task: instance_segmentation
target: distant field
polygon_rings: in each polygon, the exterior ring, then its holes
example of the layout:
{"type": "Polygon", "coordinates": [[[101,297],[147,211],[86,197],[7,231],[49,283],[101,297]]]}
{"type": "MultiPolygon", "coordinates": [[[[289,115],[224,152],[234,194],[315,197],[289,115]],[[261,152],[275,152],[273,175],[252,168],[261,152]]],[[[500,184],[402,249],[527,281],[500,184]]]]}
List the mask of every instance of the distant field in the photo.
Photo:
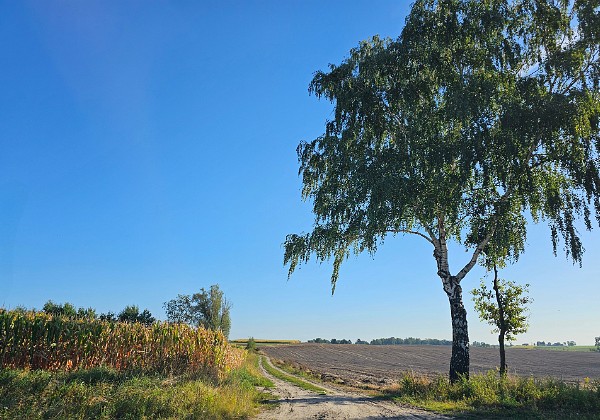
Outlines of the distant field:
{"type": "Polygon", "coordinates": [[[596,351],[596,346],[525,346],[517,345],[515,346],[511,346],[510,349],[533,349],[559,351],[596,351]]]}
{"type": "MultiPolygon", "coordinates": [[[[280,340],[258,339],[254,339],[255,343],[259,346],[267,346],[286,345],[299,344],[302,342],[299,340],[280,340]]],[[[236,339],[229,342],[233,344],[246,346],[248,339],[236,339]]]]}
{"type": "MultiPolygon", "coordinates": [[[[298,364],[312,371],[357,385],[362,383],[381,384],[394,382],[408,371],[429,376],[440,374],[447,375],[451,351],[451,346],[371,345],[296,344],[296,345],[261,347],[268,356],[298,364]]],[[[536,348],[528,349],[513,348],[507,350],[508,371],[519,376],[533,376],[537,378],[553,377],[571,382],[579,382],[585,378],[600,379],[600,353],[588,351],[547,351],[536,348]]],[[[471,373],[493,371],[499,364],[498,349],[488,348],[471,348],[471,373]]]]}

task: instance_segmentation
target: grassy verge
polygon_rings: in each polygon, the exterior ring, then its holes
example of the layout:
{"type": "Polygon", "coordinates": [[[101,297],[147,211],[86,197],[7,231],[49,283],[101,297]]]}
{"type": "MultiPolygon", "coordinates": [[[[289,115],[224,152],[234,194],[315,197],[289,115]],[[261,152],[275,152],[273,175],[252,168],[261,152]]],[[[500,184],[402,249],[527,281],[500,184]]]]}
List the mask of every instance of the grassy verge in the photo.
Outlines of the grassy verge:
{"type": "Polygon", "coordinates": [[[398,402],[438,412],[470,418],[564,419],[597,419],[600,412],[600,381],[588,381],[582,385],[570,384],[554,379],[536,380],[532,378],[509,377],[502,379],[493,370],[485,375],[472,375],[471,380],[463,380],[451,385],[445,376],[432,379],[411,374],[407,374],[394,386],[383,391],[384,396],[398,402]]]}
{"type": "Polygon", "coordinates": [[[273,376],[277,378],[291,383],[303,389],[319,393],[324,395],[326,392],[324,389],[302,380],[296,376],[288,375],[282,372],[278,369],[272,366],[268,360],[263,357],[262,360],[262,364],[266,371],[273,376]]]}
{"type": "Polygon", "coordinates": [[[218,419],[247,418],[255,414],[261,401],[272,397],[257,388],[266,388],[274,386],[259,373],[257,355],[248,355],[242,366],[232,371],[220,382],[196,376],[173,376],[129,374],[104,367],[68,372],[56,372],[0,369],[0,419],[26,418],[31,419],[53,418],[58,419],[110,419],[114,418],[133,419],[218,419]]]}

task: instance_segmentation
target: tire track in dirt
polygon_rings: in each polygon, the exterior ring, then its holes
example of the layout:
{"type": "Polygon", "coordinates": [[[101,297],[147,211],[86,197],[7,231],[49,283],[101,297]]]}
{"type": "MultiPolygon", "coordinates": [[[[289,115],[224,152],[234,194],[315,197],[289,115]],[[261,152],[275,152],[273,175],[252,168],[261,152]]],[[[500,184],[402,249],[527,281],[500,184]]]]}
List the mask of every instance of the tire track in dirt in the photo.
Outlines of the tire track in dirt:
{"type": "MultiPolygon", "coordinates": [[[[297,386],[272,376],[263,368],[262,363],[268,363],[272,365],[268,358],[264,356],[261,360],[261,372],[277,386],[273,392],[280,397],[275,401],[278,405],[274,409],[265,411],[257,416],[254,420],[275,420],[288,419],[292,420],[309,419],[323,419],[334,420],[349,419],[364,420],[387,419],[433,420],[448,419],[447,417],[416,409],[397,405],[390,402],[378,400],[362,394],[343,391],[318,384],[314,384],[328,391],[326,396],[310,391],[305,390],[297,386]]],[[[290,375],[287,371],[283,373],[290,375]]]]}

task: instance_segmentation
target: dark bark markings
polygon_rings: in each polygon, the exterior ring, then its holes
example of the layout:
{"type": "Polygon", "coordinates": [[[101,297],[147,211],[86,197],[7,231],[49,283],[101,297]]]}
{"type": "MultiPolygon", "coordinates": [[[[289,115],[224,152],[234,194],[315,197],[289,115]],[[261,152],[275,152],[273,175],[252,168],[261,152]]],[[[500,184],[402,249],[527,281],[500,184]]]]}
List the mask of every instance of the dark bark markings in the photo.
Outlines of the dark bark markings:
{"type": "Polygon", "coordinates": [[[505,352],[504,341],[507,327],[504,315],[504,308],[502,298],[499,290],[498,283],[498,274],[497,267],[494,263],[494,280],[493,287],[495,292],[499,313],[499,333],[498,340],[499,344],[500,360],[500,375],[505,375],[506,371],[506,365],[505,352]]]}

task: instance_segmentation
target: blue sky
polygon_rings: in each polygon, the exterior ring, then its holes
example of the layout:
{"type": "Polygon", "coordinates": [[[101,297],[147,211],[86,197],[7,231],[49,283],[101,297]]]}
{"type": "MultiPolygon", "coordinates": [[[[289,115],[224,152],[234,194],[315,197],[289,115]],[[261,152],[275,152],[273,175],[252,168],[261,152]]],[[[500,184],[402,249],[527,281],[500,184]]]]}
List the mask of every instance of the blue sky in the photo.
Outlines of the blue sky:
{"type": "MultiPolygon", "coordinates": [[[[307,264],[288,281],[281,246],[286,234],[309,230],[312,222],[310,203],[301,202],[296,145],[321,135],[332,106],[308,95],[307,88],[314,72],[341,61],[359,41],[375,35],[397,37],[409,8],[408,2],[385,1],[109,2],[108,1],[0,2],[0,36],[3,40],[0,73],[0,304],[6,308],[21,305],[39,308],[49,299],[116,313],[130,303],[150,310],[156,317],[163,318],[162,303],[180,294],[188,294],[218,282],[233,305],[231,337],[284,338],[306,340],[312,338],[451,337],[449,310],[428,242],[416,237],[389,238],[373,259],[366,254],[349,260],[343,267],[335,296],[330,296],[330,264],[307,264]]],[[[533,225],[528,238],[528,249],[520,262],[502,273],[506,277],[531,284],[532,306],[530,331],[517,341],[572,341],[592,345],[600,319],[596,303],[600,292],[600,251],[596,238],[598,231],[583,234],[586,251],[582,268],[574,266],[561,255],[553,258],[547,229],[533,225]]],[[[495,342],[488,326],[479,322],[467,295],[471,340],[495,342]]],[[[477,268],[462,283],[466,292],[476,286],[484,272],[477,268]]],[[[456,268],[467,259],[463,249],[455,247],[450,258],[456,268]]]]}

